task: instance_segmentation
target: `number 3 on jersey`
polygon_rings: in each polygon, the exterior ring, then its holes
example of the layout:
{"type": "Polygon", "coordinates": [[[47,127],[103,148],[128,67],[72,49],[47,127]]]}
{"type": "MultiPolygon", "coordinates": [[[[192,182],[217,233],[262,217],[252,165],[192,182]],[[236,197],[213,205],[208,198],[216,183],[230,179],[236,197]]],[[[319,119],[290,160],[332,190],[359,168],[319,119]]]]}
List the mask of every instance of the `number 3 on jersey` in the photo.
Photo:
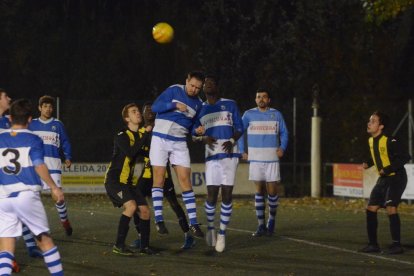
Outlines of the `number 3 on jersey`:
{"type": "Polygon", "coordinates": [[[16,175],[20,173],[21,171],[21,165],[18,161],[20,154],[18,150],[17,149],[13,149],[7,148],[9,149],[5,149],[2,153],[2,157],[4,157],[6,162],[5,161],[6,164],[2,169],[5,174],[12,174],[16,175]]]}

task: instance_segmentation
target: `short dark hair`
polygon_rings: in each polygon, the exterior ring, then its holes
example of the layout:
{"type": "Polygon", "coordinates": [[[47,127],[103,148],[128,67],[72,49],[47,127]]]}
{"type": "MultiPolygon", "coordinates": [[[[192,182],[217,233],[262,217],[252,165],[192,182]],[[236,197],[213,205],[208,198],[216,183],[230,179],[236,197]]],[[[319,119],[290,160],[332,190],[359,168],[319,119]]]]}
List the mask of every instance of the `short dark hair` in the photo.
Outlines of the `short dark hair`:
{"type": "Polygon", "coordinates": [[[213,79],[216,85],[219,85],[220,80],[219,76],[213,73],[208,73],[205,75],[205,79],[210,78],[208,79],[213,79]]]}
{"type": "Polygon", "coordinates": [[[124,122],[127,123],[125,119],[128,117],[128,112],[131,107],[137,107],[139,111],[139,108],[137,104],[133,103],[128,103],[130,104],[125,105],[122,110],[122,117],[124,122]]]}
{"type": "Polygon", "coordinates": [[[188,79],[194,78],[203,82],[204,82],[205,77],[203,72],[199,71],[192,71],[188,73],[187,76],[188,79]]]}
{"type": "Polygon", "coordinates": [[[257,89],[255,93],[255,94],[260,93],[267,93],[268,97],[271,98],[270,94],[270,90],[266,88],[261,87],[257,89]]]}
{"type": "Polygon", "coordinates": [[[42,106],[44,104],[52,104],[54,107],[55,101],[55,100],[52,96],[46,95],[45,95],[39,98],[39,106],[42,106]]]}
{"type": "Polygon", "coordinates": [[[382,125],[383,125],[383,130],[385,130],[387,125],[388,125],[389,120],[389,116],[383,112],[378,110],[377,110],[372,113],[372,115],[373,115],[377,116],[379,119],[379,124],[382,125]]]}
{"type": "Polygon", "coordinates": [[[32,117],[32,103],[27,99],[18,99],[11,104],[10,109],[11,121],[12,125],[25,125],[29,122],[29,118],[32,117]]]}

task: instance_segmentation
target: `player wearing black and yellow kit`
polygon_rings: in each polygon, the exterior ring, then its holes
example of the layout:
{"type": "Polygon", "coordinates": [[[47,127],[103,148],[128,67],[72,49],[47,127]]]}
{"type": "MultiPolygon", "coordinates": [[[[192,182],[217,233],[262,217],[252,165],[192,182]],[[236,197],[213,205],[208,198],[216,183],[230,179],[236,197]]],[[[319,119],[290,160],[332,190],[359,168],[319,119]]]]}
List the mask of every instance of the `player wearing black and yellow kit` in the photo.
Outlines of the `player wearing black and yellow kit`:
{"type": "Polygon", "coordinates": [[[407,176],[404,164],[410,160],[410,156],[401,147],[397,139],[391,137],[387,137],[383,132],[387,124],[387,116],[381,112],[376,112],[372,113],[367,126],[367,131],[371,136],[369,140],[370,157],[367,162],[363,164],[364,169],[374,165],[377,169],[379,176],[378,180],[371,193],[366,212],[367,230],[369,240],[369,244],[360,250],[360,252],[369,253],[373,253],[381,251],[377,241],[377,225],[378,227],[377,213],[378,209],[385,208],[389,218],[392,243],[387,252],[389,254],[400,254],[404,251],[401,245],[400,236],[400,220],[397,208],[407,184],[407,176]]]}
{"type": "Polygon", "coordinates": [[[119,222],[116,241],[112,251],[117,254],[129,256],[134,253],[125,247],[125,242],[129,228],[130,221],[134,214],[138,214],[140,218],[141,243],[140,254],[154,254],[155,252],[149,248],[150,226],[150,213],[149,208],[144,196],[133,185],[133,176],[136,159],[139,155],[144,156],[147,152],[143,149],[150,144],[150,135],[151,127],[147,127],[145,132],[141,135],[138,134],[139,125],[142,121],[142,117],[137,105],[132,103],[125,106],[122,111],[122,116],[127,127],[116,135],[114,139],[114,149],[110,165],[105,176],[105,187],[108,195],[115,207],[123,207],[124,209],[119,222]]]}
{"type": "MultiPolygon", "coordinates": [[[[188,249],[194,246],[195,243],[193,238],[189,231],[190,230],[186,216],[182,208],[177,199],[176,193],[174,188],[174,184],[172,180],[170,167],[168,163],[165,178],[165,182],[163,190],[164,194],[177,217],[181,228],[184,233],[185,239],[182,249],[188,249]]],[[[137,188],[144,197],[152,197],[153,173],[149,157],[144,157],[144,165],[140,176],[137,182],[137,188]]],[[[145,135],[145,128],[148,126],[153,126],[155,118],[155,114],[151,111],[151,103],[145,103],[143,107],[144,127],[141,127],[138,132],[141,136],[145,135]]],[[[167,228],[157,226],[157,230],[161,235],[168,234],[167,228]]],[[[139,230],[139,223],[138,225],[139,217],[134,216],[136,226],[139,230]]],[[[136,240],[132,245],[134,247],[138,247],[140,240],[136,240]]],[[[144,147],[148,154],[149,152],[149,147],[144,147]]]]}

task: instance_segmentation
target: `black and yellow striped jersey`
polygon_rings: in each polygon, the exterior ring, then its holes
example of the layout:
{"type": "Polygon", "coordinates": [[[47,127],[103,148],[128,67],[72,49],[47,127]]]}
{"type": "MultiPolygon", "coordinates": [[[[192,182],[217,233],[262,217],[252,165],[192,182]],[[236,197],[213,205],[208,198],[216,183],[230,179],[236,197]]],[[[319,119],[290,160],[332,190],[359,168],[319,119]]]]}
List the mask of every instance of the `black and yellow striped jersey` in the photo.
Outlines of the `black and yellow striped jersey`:
{"type": "Polygon", "coordinates": [[[114,147],[111,162],[105,176],[105,184],[132,184],[134,169],[137,157],[140,156],[148,156],[148,147],[149,149],[151,135],[145,132],[139,133],[126,129],[118,132],[114,139],[114,147]]]}
{"type": "Polygon", "coordinates": [[[369,155],[370,157],[367,162],[368,166],[375,165],[379,173],[382,169],[384,172],[384,176],[391,176],[403,171],[404,170],[404,166],[410,159],[409,154],[404,151],[399,143],[396,138],[388,137],[383,134],[376,137],[370,137],[368,141],[370,154],[369,155]]]}

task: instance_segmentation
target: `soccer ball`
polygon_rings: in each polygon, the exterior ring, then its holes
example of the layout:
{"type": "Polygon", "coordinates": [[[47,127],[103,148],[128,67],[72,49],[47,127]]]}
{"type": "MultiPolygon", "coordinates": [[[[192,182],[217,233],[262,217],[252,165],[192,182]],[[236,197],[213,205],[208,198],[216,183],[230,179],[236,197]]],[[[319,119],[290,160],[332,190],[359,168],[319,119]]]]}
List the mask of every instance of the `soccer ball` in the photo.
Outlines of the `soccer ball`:
{"type": "Polygon", "coordinates": [[[155,25],[152,30],[152,34],[155,41],[161,44],[165,44],[171,42],[174,36],[174,30],[170,24],[164,22],[160,22],[155,25]]]}

